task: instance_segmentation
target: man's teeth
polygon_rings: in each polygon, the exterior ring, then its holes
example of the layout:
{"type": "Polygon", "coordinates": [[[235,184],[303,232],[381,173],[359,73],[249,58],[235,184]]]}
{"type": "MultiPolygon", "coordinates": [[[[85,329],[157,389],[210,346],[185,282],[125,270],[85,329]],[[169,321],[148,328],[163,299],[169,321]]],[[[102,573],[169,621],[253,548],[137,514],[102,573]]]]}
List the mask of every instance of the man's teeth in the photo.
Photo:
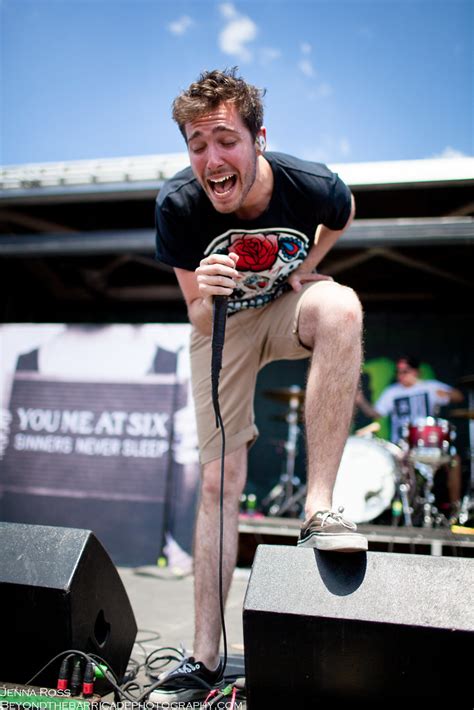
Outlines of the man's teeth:
{"type": "Polygon", "coordinates": [[[222,195],[226,194],[231,191],[235,183],[235,174],[213,178],[209,178],[209,183],[212,188],[214,193],[218,195],[222,195]]]}

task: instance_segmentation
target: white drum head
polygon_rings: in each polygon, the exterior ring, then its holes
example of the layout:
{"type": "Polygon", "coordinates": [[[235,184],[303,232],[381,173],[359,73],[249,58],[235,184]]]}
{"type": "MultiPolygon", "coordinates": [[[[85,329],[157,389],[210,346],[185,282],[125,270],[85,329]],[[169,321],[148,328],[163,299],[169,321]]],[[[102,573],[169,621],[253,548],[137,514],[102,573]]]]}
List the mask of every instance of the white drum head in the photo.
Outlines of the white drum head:
{"type": "Polygon", "coordinates": [[[333,509],[337,510],[340,505],[344,507],[344,516],[356,523],[370,522],[390,506],[396,490],[397,466],[396,460],[383,443],[376,439],[367,439],[351,436],[346,443],[336,481],[333,497],[333,509]]]}

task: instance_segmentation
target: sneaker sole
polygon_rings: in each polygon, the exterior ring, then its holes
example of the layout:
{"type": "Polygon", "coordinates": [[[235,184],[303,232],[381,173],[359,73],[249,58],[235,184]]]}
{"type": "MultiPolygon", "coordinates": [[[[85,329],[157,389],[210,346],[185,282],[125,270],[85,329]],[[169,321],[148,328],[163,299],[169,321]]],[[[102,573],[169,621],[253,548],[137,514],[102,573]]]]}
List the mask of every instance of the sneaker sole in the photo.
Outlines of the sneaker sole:
{"type": "Polygon", "coordinates": [[[318,533],[315,533],[297,542],[297,547],[306,547],[324,551],[345,552],[359,552],[368,550],[368,540],[362,535],[344,535],[339,533],[334,535],[318,533]]]}

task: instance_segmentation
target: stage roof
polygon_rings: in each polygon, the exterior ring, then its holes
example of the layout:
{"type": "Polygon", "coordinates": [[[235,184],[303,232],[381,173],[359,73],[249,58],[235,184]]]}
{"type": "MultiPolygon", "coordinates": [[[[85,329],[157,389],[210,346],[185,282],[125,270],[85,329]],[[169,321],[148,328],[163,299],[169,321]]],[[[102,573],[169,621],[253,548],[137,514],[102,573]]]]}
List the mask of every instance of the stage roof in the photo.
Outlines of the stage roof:
{"type": "MultiPolygon", "coordinates": [[[[28,320],[141,320],[145,318],[185,318],[185,308],[172,270],[154,260],[154,220],[155,198],[165,180],[188,164],[187,153],[0,167],[0,295],[4,304],[3,321],[28,320]]],[[[357,204],[357,218],[321,264],[321,271],[356,289],[366,308],[442,309],[472,310],[474,285],[472,277],[472,245],[474,238],[474,157],[407,161],[335,164],[329,165],[350,185],[357,204]]]]}

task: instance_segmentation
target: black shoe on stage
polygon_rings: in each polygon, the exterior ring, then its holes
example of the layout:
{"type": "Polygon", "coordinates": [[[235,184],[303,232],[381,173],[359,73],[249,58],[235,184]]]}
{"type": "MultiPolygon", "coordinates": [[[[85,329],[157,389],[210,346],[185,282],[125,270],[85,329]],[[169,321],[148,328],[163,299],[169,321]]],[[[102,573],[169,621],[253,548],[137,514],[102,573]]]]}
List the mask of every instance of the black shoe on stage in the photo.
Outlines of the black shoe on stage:
{"type": "Polygon", "coordinates": [[[212,689],[219,689],[223,687],[223,668],[220,662],[216,670],[211,671],[201,662],[191,657],[184,659],[175,669],[167,673],[163,674],[166,679],[163,684],[149,694],[149,701],[153,703],[167,705],[171,703],[205,700],[212,689]]]}

